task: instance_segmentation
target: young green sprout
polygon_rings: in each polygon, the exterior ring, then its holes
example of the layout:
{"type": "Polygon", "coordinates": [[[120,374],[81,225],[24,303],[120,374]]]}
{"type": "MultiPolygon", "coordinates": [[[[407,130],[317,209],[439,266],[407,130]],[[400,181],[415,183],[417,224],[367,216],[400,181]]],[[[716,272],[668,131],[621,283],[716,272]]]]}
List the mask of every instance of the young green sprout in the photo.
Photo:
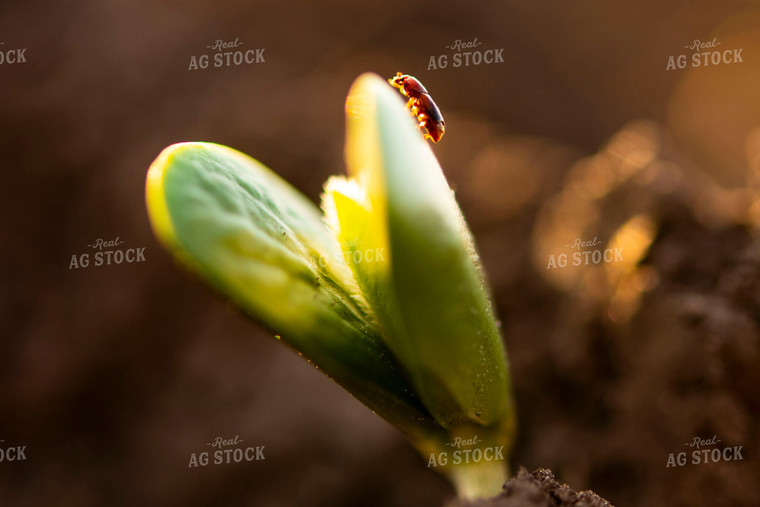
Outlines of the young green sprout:
{"type": "Polygon", "coordinates": [[[398,94],[385,80],[373,74],[364,74],[352,85],[346,104],[347,125],[346,154],[348,177],[330,177],[322,198],[323,215],[309,200],[259,162],[228,147],[205,143],[185,143],[168,146],[151,165],[147,178],[146,199],[150,221],[157,237],[185,266],[270,329],[368,407],[402,431],[423,456],[427,465],[449,476],[462,499],[497,495],[507,477],[507,462],[516,424],[505,354],[481,265],[468,229],[438,163],[398,94]]]}

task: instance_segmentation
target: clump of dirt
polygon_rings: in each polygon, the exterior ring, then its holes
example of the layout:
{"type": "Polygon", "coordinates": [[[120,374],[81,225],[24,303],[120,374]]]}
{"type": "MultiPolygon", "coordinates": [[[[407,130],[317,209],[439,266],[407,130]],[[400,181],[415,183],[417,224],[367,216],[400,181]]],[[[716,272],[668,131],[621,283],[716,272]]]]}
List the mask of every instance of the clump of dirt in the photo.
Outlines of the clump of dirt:
{"type": "Polygon", "coordinates": [[[521,467],[515,476],[505,483],[504,490],[499,496],[489,499],[482,499],[467,503],[461,503],[458,507],[613,507],[610,503],[591,491],[576,492],[567,485],[559,483],[550,470],[541,468],[529,473],[525,468],[521,467]]]}

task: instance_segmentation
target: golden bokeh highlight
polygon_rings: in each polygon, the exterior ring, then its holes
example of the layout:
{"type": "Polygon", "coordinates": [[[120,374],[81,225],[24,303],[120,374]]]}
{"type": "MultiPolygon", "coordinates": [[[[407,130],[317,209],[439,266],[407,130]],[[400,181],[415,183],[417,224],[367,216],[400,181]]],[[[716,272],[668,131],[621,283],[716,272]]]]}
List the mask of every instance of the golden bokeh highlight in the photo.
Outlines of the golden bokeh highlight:
{"type": "MultiPolygon", "coordinates": [[[[647,121],[637,121],[628,125],[615,135],[600,152],[578,161],[570,168],[561,192],[546,201],[539,212],[533,234],[533,265],[543,273],[549,282],[563,290],[576,292],[595,301],[609,300],[617,291],[604,271],[604,262],[597,264],[583,262],[555,268],[548,267],[550,259],[564,253],[571,258],[576,249],[569,248],[576,239],[591,241],[595,238],[600,242],[593,248],[602,249],[615,248],[612,241],[605,245],[598,232],[606,198],[635,176],[642,175],[644,181],[659,181],[658,172],[668,166],[654,164],[661,145],[661,129],[657,124],[647,121]]],[[[653,236],[655,227],[650,220],[645,228],[639,219],[625,231],[644,231],[653,236]]],[[[629,232],[627,247],[635,250],[633,241],[637,238],[648,247],[647,235],[630,236],[629,232]]],[[[672,181],[664,187],[674,185],[672,181]]]]}
{"type": "Polygon", "coordinates": [[[622,253],[622,260],[604,264],[607,285],[612,294],[608,306],[608,314],[611,319],[618,322],[627,321],[638,307],[642,295],[644,291],[654,287],[659,280],[655,268],[639,265],[647,253],[657,232],[657,225],[651,216],[643,215],[636,215],[623,224],[616,232],[609,243],[609,248],[622,253]]]}
{"type": "MultiPolygon", "coordinates": [[[[711,229],[743,225],[760,234],[760,93],[760,75],[745,76],[750,67],[738,64],[718,69],[691,69],[684,73],[671,98],[667,125],[648,120],[631,122],[614,135],[597,153],[578,160],[570,166],[560,190],[545,201],[539,210],[532,235],[532,258],[535,268],[555,287],[591,304],[604,305],[608,317],[615,322],[626,322],[635,314],[645,293],[658,285],[659,274],[654,266],[647,265],[646,258],[659,230],[657,202],[669,202],[687,209],[699,225],[711,229]],[[586,252],[593,250],[623,252],[612,261],[588,262],[586,252]],[[552,264],[552,260],[564,254],[565,265],[552,264]],[[582,262],[572,262],[573,253],[585,254],[582,262]],[[588,242],[583,246],[570,246],[577,240],[588,242]],[[716,101],[707,98],[720,95],[717,108],[716,101]]],[[[760,14],[748,11],[723,24],[714,32],[725,47],[744,47],[745,55],[760,53],[760,33],[749,28],[760,25],[760,14]]]]}

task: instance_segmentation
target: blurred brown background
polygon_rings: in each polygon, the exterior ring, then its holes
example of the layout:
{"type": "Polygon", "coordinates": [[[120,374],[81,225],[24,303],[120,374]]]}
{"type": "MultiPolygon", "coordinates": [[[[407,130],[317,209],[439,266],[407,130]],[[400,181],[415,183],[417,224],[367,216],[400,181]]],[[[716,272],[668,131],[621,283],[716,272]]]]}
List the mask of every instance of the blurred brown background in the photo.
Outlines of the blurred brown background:
{"type": "Polygon", "coordinates": [[[0,66],[1,239],[0,446],[26,445],[27,461],[0,464],[1,505],[365,505],[440,505],[454,494],[397,432],[201,285],[176,269],[152,237],[143,203],[144,174],[164,146],[184,140],[221,142],[258,158],[316,201],[325,178],[343,171],[343,100],[354,77],[369,70],[389,77],[399,70],[419,77],[445,113],[447,134],[435,150],[471,224],[491,280],[511,360],[521,429],[511,466],[548,467],[575,489],[593,488],[618,506],[752,506],[760,504],[760,438],[757,418],[760,413],[760,249],[755,235],[760,218],[760,5],[755,1],[485,1],[481,2],[207,1],[88,0],[79,2],[2,2],[0,17],[0,49],[25,48],[26,63],[0,66]],[[239,435],[246,445],[265,445],[266,461],[188,469],[189,457],[215,438],[239,435]],[[546,270],[549,255],[569,252],[566,243],[595,238],[626,251],[625,263],[546,270]],[[715,435],[727,445],[743,446],[744,461],[666,468],[668,453],[684,451],[683,442],[715,435]],[[207,53],[213,41],[237,39],[244,49],[264,48],[265,63],[188,71],[191,57],[207,53]],[[118,237],[126,248],[145,247],[145,263],[69,269],[71,256],[94,251],[86,245],[118,237]],[[720,42],[719,50],[739,48],[744,62],[666,71],[669,57],[687,53],[693,40],[720,42]],[[452,68],[450,43],[478,38],[484,49],[503,49],[504,63],[452,68]],[[447,69],[427,70],[430,56],[450,55],[447,69]]]}

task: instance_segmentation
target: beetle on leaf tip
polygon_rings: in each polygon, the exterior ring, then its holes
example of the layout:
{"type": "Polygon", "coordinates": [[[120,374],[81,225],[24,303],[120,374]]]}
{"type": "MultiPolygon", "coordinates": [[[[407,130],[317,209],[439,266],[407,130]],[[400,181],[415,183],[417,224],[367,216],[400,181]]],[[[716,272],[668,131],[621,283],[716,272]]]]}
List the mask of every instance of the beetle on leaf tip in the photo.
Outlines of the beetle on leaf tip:
{"type": "Polygon", "coordinates": [[[445,131],[445,123],[440,110],[426,89],[417,78],[397,72],[396,75],[388,80],[391,85],[397,88],[404,96],[409,98],[406,107],[412,110],[419,122],[418,126],[424,133],[424,137],[437,143],[442,137],[445,131]]]}

